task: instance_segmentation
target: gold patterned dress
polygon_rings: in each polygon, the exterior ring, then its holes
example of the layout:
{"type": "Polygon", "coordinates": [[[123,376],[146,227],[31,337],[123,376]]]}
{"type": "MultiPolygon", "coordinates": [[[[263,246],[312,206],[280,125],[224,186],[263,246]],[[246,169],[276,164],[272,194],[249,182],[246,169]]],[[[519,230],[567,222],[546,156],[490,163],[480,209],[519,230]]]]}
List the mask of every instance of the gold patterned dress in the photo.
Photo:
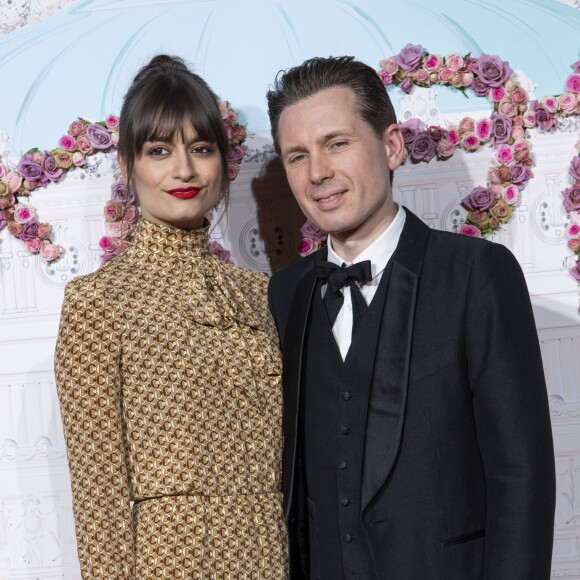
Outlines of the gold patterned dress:
{"type": "Polygon", "coordinates": [[[55,371],[70,468],[79,559],[84,579],[106,580],[180,578],[221,579],[287,578],[286,534],[281,505],[281,361],[275,327],[267,306],[267,276],[226,264],[208,251],[208,227],[190,232],[141,220],[133,245],[93,274],[77,278],[67,285],[55,356],[55,371]]]}

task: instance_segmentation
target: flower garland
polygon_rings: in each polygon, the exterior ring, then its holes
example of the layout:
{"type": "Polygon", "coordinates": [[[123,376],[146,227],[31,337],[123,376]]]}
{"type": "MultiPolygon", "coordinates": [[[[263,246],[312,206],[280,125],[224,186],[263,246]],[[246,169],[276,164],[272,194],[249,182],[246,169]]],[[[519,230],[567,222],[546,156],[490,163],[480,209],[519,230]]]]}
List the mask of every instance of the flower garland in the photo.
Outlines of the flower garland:
{"type": "Polygon", "coordinates": [[[573,267],[568,271],[580,284],[580,141],[578,141],[575,146],[579,153],[572,159],[569,171],[571,179],[571,186],[562,191],[564,208],[569,211],[572,222],[568,228],[567,232],[569,239],[567,244],[569,249],[573,251],[576,257],[576,261],[573,267]]]}
{"type": "MultiPolygon", "coordinates": [[[[104,208],[106,235],[100,239],[99,244],[103,252],[101,259],[101,265],[123,252],[131,243],[135,234],[135,230],[139,215],[136,197],[132,188],[126,186],[120,177],[111,187],[111,198],[106,204],[104,208]]],[[[230,180],[234,180],[239,172],[242,160],[247,150],[243,143],[246,138],[246,127],[238,123],[238,115],[229,105],[229,101],[219,101],[219,107],[231,147],[231,151],[228,161],[228,175],[230,180]]],[[[224,249],[218,242],[210,241],[209,245],[210,251],[228,263],[232,263],[230,252],[224,249]]]]}
{"type": "MultiPolygon", "coordinates": [[[[486,97],[493,103],[494,111],[490,117],[477,120],[466,116],[457,125],[422,127],[418,118],[399,124],[405,144],[405,159],[415,163],[450,159],[458,149],[473,153],[483,146],[492,146],[495,151],[493,166],[489,169],[487,187],[477,186],[461,202],[468,212],[466,220],[458,229],[459,233],[476,237],[493,233],[509,221],[522,191],[533,176],[529,137],[529,129],[538,127],[544,131],[551,131],[557,124],[557,117],[580,115],[580,61],[572,65],[574,71],[566,80],[566,92],[557,96],[546,96],[540,101],[529,101],[525,91],[514,78],[509,63],[496,56],[482,54],[477,58],[456,53],[443,56],[425,51],[422,46],[409,43],[396,55],[380,61],[379,75],[385,86],[394,85],[409,93],[414,85],[425,87],[436,85],[449,86],[464,93],[469,89],[479,97],[486,97]]],[[[326,242],[326,235],[308,221],[302,228],[303,240],[300,254],[304,256],[320,248],[326,242]]],[[[580,189],[576,208],[580,210],[580,189]]]]}
{"type": "MultiPolygon", "coordinates": [[[[119,118],[111,114],[103,121],[93,123],[81,118],[71,122],[66,135],[61,136],[56,149],[42,152],[37,148],[30,149],[18,162],[17,166],[12,168],[0,158],[0,232],[5,226],[11,235],[22,241],[26,249],[33,254],[39,254],[48,262],[55,261],[61,254],[64,248],[50,241],[52,230],[50,223],[38,221],[36,211],[32,203],[21,201],[29,198],[32,191],[60,181],[67,172],[86,163],[88,157],[100,152],[112,151],[118,144],[119,118]]],[[[102,263],[113,257],[130,245],[139,215],[133,192],[120,181],[112,185],[112,198],[105,207],[105,214],[108,237],[102,238],[99,244],[105,253],[102,263]]],[[[228,166],[229,180],[235,179],[246,151],[242,144],[246,137],[246,127],[237,123],[237,112],[230,108],[228,101],[218,101],[219,107],[232,148],[228,166]]],[[[210,250],[224,260],[230,261],[230,253],[222,248],[217,242],[210,242],[210,250]]]]}

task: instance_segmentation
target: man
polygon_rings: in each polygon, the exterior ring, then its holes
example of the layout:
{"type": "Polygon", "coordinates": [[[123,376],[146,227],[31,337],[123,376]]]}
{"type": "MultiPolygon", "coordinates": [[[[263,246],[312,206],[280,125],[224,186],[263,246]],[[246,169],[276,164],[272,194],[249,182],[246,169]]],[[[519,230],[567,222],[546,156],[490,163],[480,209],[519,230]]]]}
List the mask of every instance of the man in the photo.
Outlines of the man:
{"type": "Polygon", "coordinates": [[[269,302],[279,330],[284,356],[284,508],[290,533],[291,578],[429,580],[548,580],[550,571],[555,489],[553,451],[545,385],[537,337],[525,281],[513,255],[502,245],[430,229],[409,211],[392,202],[392,174],[404,157],[404,144],[389,97],[374,70],[350,57],[310,60],[278,77],[268,97],[272,134],[294,196],[306,216],[328,234],[328,246],[271,277],[269,302]]]}

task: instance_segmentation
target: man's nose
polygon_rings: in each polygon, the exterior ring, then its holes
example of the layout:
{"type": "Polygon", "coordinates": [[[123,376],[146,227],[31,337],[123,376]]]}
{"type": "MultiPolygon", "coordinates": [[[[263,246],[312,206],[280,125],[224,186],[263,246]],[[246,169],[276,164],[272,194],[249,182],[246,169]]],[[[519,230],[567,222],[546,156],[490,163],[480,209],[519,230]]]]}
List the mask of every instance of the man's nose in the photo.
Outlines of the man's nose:
{"type": "Polygon", "coordinates": [[[327,155],[321,153],[319,154],[311,155],[310,160],[310,179],[312,183],[320,183],[333,176],[333,169],[332,164],[327,155]]]}

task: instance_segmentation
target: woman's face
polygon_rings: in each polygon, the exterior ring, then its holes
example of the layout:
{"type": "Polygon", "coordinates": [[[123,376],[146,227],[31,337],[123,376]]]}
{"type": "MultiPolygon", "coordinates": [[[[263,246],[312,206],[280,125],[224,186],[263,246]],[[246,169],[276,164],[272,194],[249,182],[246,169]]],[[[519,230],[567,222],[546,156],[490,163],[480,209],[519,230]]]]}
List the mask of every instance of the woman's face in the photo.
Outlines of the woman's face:
{"type": "MultiPolygon", "coordinates": [[[[183,139],[178,134],[175,141],[149,141],[144,144],[141,154],[135,160],[131,185],[135,188],[140,202],[142,216],[150,221],[184,229],[197,229],[203,226],[204,216],[208,211],[217,205],[220,199],[222,168],[220,153],[216,145],[199,139],[197,133],[190,123],[183,130],[183,139]]],[[[118,159],[123,172],[125,167],[122,159],[118,159]]]]}

